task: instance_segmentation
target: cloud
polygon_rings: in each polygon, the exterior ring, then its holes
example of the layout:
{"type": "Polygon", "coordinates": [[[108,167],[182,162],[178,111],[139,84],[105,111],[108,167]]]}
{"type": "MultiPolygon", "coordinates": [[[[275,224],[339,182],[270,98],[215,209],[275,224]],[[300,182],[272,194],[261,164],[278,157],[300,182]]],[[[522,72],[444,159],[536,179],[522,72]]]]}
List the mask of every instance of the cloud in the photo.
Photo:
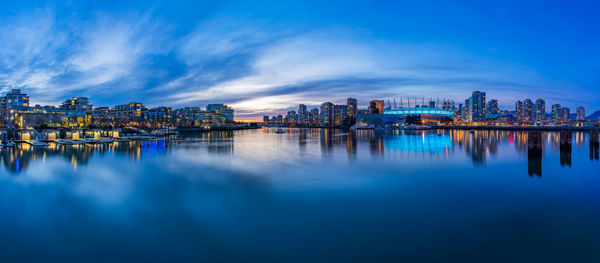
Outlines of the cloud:
{"type": "Polygon", "coordinates": [[[598,95],[573,84],[548,80],[529,67],[499,58],[501,51],[495,50],[492,55],[479,54],[445,43],[410,42],[374,36],[364,29],[341,26],[314,26],[222,13],[211,16],[204,15],[197,21],[166,20],[154,11],[135,10],[113,11],[95,10],[82,15],[77,12],[67,16],[58,16],[54,8],[42,8],[0,17],[0,85],[4,91],[10,88],[21,88],[30,95],[33,103],[56,104],[70,96],[87,95],[95,105],[113,105],[139,99],[149,106],[202,106],[209,103],[228,103],[234,107],[239,116],[257,116],[266,113],[272,114],[296,108],[299,103],[316,106],[325,101],[341,103],[348,97],[357,97],[362,106],[372,99],[431,97],[454,99],[458,104],[474,90],[487,91],[490,98],[498,98],[505,107],[512,107],[514,99],[542,93],[548,104],[565,100],[575,104],[598,95]]]}

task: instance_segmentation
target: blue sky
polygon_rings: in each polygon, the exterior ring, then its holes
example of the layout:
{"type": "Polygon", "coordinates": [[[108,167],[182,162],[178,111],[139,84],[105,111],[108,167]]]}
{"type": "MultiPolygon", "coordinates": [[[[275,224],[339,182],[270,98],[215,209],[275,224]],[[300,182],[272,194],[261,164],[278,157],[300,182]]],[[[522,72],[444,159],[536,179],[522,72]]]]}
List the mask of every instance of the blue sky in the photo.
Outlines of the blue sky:
{"type": "Polygon", "coordinates": [[[280,1],[171,1],[66,1],[62,2],[18,1],[0,4],[0,86],[3,92],[11,88],[20,88],[29,93],[33,104],[56,104],[70,96],[89,96],[95,106],[108,106],[134,101],[142,101],[148,106],[204,106],[208,103],[226,103],[235,107],[237,117],[248,118],[286,111],[302,103],[313,107],[325,101],[341,103],[348,97],[358,98],[360,106],[372,99],[415,98],[451,99],[460,103],[474,90],[486,91],[489,99],[498,98],[502,107],[512,109],[516,99],[544,98],[548,104],[560,103],[569,107],[585,106],[589,113],[600,108],[600,20],[598,16],[600,5],[592,1],[280,1]]]}

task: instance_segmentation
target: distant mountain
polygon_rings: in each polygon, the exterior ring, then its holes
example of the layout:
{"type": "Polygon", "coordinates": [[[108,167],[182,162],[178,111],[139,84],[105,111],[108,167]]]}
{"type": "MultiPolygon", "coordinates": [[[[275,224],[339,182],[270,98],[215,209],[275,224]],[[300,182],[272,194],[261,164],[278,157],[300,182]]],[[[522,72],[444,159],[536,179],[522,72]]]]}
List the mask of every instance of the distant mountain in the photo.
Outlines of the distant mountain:
{"type": "Polygon", "coordinates": [[[587,117],[588,120],[600,120],[600,110],[597,111],[587,117]]]}

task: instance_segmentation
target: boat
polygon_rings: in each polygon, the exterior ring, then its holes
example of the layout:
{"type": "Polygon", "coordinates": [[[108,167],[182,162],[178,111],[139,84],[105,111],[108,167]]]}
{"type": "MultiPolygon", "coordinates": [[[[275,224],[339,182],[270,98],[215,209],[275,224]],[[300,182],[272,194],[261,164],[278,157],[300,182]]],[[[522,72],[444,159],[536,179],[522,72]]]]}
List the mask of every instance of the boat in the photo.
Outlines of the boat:
{"type": "Polygon", "coordinates": [[[285,131],[281,129],[277,129],[275,133],[279,134],[286,133],[285,131]]]}

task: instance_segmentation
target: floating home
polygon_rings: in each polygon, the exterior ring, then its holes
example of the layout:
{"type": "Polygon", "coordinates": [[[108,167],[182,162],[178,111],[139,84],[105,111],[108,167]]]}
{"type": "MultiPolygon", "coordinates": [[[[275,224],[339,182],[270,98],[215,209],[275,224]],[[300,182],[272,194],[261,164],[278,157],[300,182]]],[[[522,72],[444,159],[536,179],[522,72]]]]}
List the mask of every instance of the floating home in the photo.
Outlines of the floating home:
{"type": "Polygon", "coordinates": [[[67,132],[66,130],[65,137],[67,139],[74,140],[78,140],[82,138],[83,138],[83,134],[82,130],[68,130],[67,132]]]}
{"type": "Polygon", "coordinates": [[[34,130],[19,130],[17,133],[17,139],[21,141],[29,141],[34,139],[34,130]]]}
{"type": "Polygon", "coordinates": [[[104,132],[104,136],[110,138],[119,138],[121,133],[121,129],[114,129],[110,130],[105,130],[104,132]]]}
{"type": "Polygon", "coordinates": [[[48,141],[54,141],[60,138],[60,134],[58,130],[43,130],[41,133],[41,140],[48,141]]]}
{"type": "Polygon", "coordinates": [[[86,130],[85,133],[85,138],[94,139],[100,139],[102,136],[102,130],[94,129],[90,130],[86,130]]]}

